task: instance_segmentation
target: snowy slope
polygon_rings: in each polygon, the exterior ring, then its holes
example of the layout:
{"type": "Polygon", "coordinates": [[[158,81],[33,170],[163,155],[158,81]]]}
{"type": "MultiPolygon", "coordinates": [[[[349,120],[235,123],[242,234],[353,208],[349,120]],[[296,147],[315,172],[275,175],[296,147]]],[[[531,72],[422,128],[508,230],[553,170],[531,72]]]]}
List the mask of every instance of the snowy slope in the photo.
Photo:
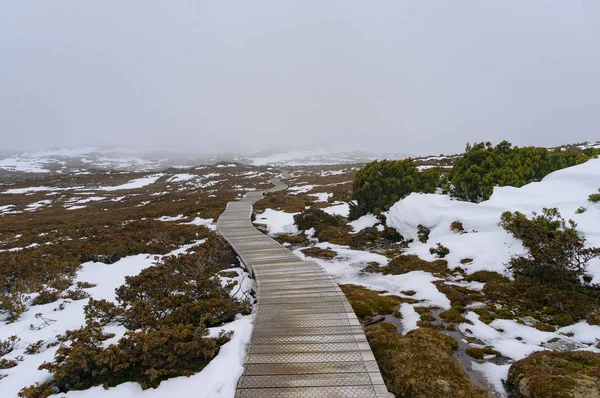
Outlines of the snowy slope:
{"type": "MultiPolygon", "coordinates": [[[[587,199],[589,194],[597,192],[600,185],[600,159],[593,159],[583,164],[558,171],[546,176],[542,181],[529,184],[520,188],[510,187],[496,187],[490,200],[477,204],[452,200],[444,195],[414,193],[394,205],[390,210],[388,225],[394,228],[407,239],[416,238],[418,224],[422,224],[431,230],[429,241],[426,245],[416,241],[410,246],[410,252],[426,259],[433,259],[428,248],[439,241],[451,250],[447,258],[451,267],[464,258],[474,258],[473,262],[464,266],[469,273],[481,270],[504,272],[504,265],[510,258],[511,254],[520,254],[524,250],[520,242],[498,226],[501,214],[505,211],[519,211],[529,216],[534,212],[541,212],[542,208],[558,208],[564,219],[572,219],[578,224],[577,228],[586,239],[589,246],[600,246],[600,204],[591,203],[587,199]],[[449,227],[453,221],[460,221],[469,233],[459,234],[451,231],[449,227]],[[580,206],[587,210],[579,215],[575,213],[580,206]]],[[[600,282],[600,260],[594,260],[590,266],[590,273],[594,274],[594,282],[600,282]]]]}

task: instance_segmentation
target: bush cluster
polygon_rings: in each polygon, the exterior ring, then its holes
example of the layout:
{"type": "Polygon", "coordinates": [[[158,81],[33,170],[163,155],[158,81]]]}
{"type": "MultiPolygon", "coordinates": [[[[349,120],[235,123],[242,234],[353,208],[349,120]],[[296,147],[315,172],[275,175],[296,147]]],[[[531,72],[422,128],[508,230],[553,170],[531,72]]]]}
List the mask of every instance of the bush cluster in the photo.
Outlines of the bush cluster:
{"type": "Polygon", "coordinates": [[[390,160],[374,161],[366,165],[357,172],[352,185],[352,198],[358,202],[351,205],[350,218],[355,219],[370,212],[376,214],[386,211],[395,203],[413,192],[434,193],[439,184],[441,172],[435,168],[419,172],[416,164],[411,158],[403,160],[390,160]]]}
{"type": "Polygon", "coordinates": [[[585,162],[592,156],[597,156],[597,153],[588,152],[584,153],[574,149],[563,151],[559,149],[552,151],[545,148],[527,147],[514,147],[508,141],[503,141],[493,147],[491,143],[478,143],[471,145],[467,144],[464,155],[456,161],[448,176],[451,195],[457,198],[475,203],[489,199],[495,186],[512,186],[519,187],[534,181],[539,181],[545,176],[557,170],[585,162]]]}
{"type": "Polygon", "coordinates": [[[157,387],[163,379],[183,375],[190,375],[202,369],[217,353],[220,346],[230,339],[230,334],[223,334],[215,338],[208,338],[208,328],[233,320],[238,313],[248,314],[251,306],[246,302],[238,302],[231,297],[230,292],[233,285],[223,287],[216,274],[229,267],[236,257],[224,241],[215,234],[211,234],[208,239],[191,254],[165,257],[136,276],[127,277],[124,285],[116,289],[117,303],[91,299],[85,309],[86,325],[78,330],[69,331],[60,339],[63,343],[57,351],[53,362],[46,362],[39,368],[49,370],[53,375],[52,380],[47,383],[22,389],[21,397],[35,397],[46,391],[63,392],[88,388],[97,385],[113,386],[128,381],[139,382],[143,388],[157,387]],[[115,336],[103,332],[103,327],[109,324],[124,325],[129,331],[115,343],[105,347],[104,342],[115,336]]]}

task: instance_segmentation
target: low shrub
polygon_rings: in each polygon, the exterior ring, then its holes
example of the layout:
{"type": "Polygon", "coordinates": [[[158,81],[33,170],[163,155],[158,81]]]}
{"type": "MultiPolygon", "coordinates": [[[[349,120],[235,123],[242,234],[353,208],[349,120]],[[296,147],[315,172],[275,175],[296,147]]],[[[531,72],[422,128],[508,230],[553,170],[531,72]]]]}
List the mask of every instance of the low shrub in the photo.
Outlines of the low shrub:
{"type": "Polygon", "coordinates": [[[39,353],[45,342],[44,340],[39,340],[38,342],[32,343],[27,346],[25,350],[25,354],[32,355],[39,353]]]}
{"type": "Polygon", "coordinates": [[[587,209],[586,208],[581,206],[581,207],[578,208],[575,212],[576,214],[580,214],[584,213],[587,209]]]}
{"type": "Polygon", "coordinates": [[[31,305],[35,306],[36,305],[41,305],[51,303],[57,301],[60,297],[60,292],[55,290],[44,289],[39,292],[39,294],[32,301],[31,305]]]}
{"type": "Polygon", "coordinates": [[[427,243],[429,236],[430,232],[429,228],[426,227],[420,224],[419,224],[417,228],[417,232],[418,240],[422,243],[427,243]]]}
{"type": "Polygon", "coordinates": [[[588,201],[595,203],[600,202],[600,193],[593,193],[595,194],[590,194],[588,197],[588,201]]]}
{"type": "Polygon", "coordinates": [[[14,335],[13,335],[4,340],[0,340],[0,357],[5,355],[13,351],[14,349],[20,341],[21,340],[18,336],[14,335]]]}
{"type": "Polygon", "coordinates": [[[446,255],[450,253],[449,249],[438,242],[435,247],[431,247],[429,250],[430,254],[435,254],[439,258],[445,258],[446,255]]]}
{"type": "Polygon", "coordinates": [[[9,369],[17,366],[18,365],[17,361],[13,360],[8,360],[4,358],[0,359],[0,369],[9,369]]]}
{"type": "Polygon", "coordinates": [[[462,233],[465,231],[462,223],[458,221],[455,221],[451,223],[450,228],[453,232],[462,233]]]}

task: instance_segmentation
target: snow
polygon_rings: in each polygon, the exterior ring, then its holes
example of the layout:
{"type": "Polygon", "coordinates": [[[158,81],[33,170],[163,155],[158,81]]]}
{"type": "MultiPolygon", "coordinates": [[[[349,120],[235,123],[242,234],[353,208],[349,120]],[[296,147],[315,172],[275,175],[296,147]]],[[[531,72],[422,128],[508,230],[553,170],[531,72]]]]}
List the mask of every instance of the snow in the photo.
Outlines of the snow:
{"type": "Polygon", "coordinates": [[[324,208],[322,210],[329,214],[334,215],[339,215],[344,217],[348,217],[349,213],[349,203],[345,202],[340,202],[342,203],[336,204],[336,205],[324,208]]]}
{"type": "Polygon", "coordinates": [[[353,229],[355,233],[360,232],[361,230],[375,226],[379,221],[377,217],[372,214],[368,214],[361,217],[354,221],[348,223],[353,229]]]}
{"type": "Polygon", "coordinates": [[[294,223],[293,216],[298,213],[287,213],[283,211],[279,211],[268,208],[262,213],[257,215],[255,223],[267,225],[267,230],[270,235],[287,234],[297,234],[299,231],[294,223]]]}
{"type": "Polygon", "coordinates": [[[481,372],[490,385],[503,397],[507,396],[503,381],[507,379],[508,372],[511,365],[509,364],[503,365],[499,365],[489,362],[480,363],[473,361],[472,362],[471,366],[473,370],[481,372]]]}
{"type": "Polygon", "coordinates": [[[116,186],[100,187],[94,188],[94,190],[103,191],[112,191],[123,190],[136,189],[144,187],[150,185],[154,183],[165,174],[155,174],[152,175],[133,180],[127,183],[116,186]]]}
{"type": "Polygon", "coordinates": [[[52,203],[52,200],[40,200],[42,201],[35,202],[28,205],[24,210],[27,211],[34,211],[40,208],[48,205],[52,203]]]}
{"type": "Polygon", "coordinates": [[[558,330],[558,333],[566,334],[573,333],[572,340],[582,343],[587,344],[595,344],[600,338],[600,326],[596,325],[589,325],[586,321],[582,321],[575,324],[564,327],[558,330]]]}
{"type": "MultiPolygon", "coordinates": [[[[600,159],[593,159],[583,164],[554,172],[539,182],[532,183],[520,188],[508,187],[496,187],[491,198],[478,204],[453,200],[445,195],[413,193],[391,207],[387,225],[394,228],[407,239],[415,239],[407,252],[428,260],[435,259],[429,252],[429,248],[439,242],[450,249],[450,253],[446,258],[449,262],[450,267],[461,266],[469,273],[481,270],[488,270],[502,273],[511,257],[525,252],[521,242],[498,226],[501,214],[505,211],[519,211],[529,216],[534,211],[539,213],[545,207],[557,207],[565,219],[572,219],[578,223],[577,228],[587,240],[588,246],[600,246],[600,224],[596,222],[600,217],[600,205],[588,202],[587,198],[590,193],[596,192],[600,183],[600,159]],[[431,231],[428,243],[424,244],[416,240],[418,224],[428,227],[431,231]],[[460,234],[448,229],[453,221],[460,221],[468,233],[460,234]],[[474,262],[464,265],[458,264],[462,258],[472,258],[474,262]],[[575,214],[576,209],[582,206],[588,210],[581,214],[575,214]]],[[[590,262],[589,272],[594,276],[593,283],[600,283],[600,258],[590,262]]]]}
{"type": "Polygon", "coordinates": [[[34,186],[32,187],[18,188],[8,189],[3,192],[5,194],[22,194],[39,192],[52,191],[60,191],[80,189],[83,188],[79,186],[62,188],[58,187],[34,186]]]}
{"type": "Polygon", "coordinates": [[[193,174],[178,174],[169,178],[167,181],[173,183],[184,182],[195,179],[196,178],[200,176],[193,174]]]}
{"type": "Polygon", "coordinates": [[[417,313],[412,305],[406,303],[402,303],[400,307],[400,311],[402,315],[402,320],[401,318],[402,326],[402,334],[405,335],[410,331],[418,328],[417,324],[420,319],[420,315],[417,313]]]}
{"type": "Polygon", "coordinates": [[[449,309],[451,305],[447,297],[439,291],[433,283],[439,279],[424,271],[415,271],[398,275],[385,275],[378,273],[366,273],[361,271],[370,263],[374,262],[384,265],[389,261],[385,256],[373,253],[350,249],[346,246],[337,245],[322,241],[314,246],[322,248],[330,248],[338,253],[335,259],[330,261],[306,256],[300,249],[295,250],[294,254],[301,258],[318,263],[341,284],[353,284],[363,286],[369,289],[380,291],[385,290],[389,294],[404,297],[409,297],[400,292],[412,290],[416,292],[411,298],[424,301],[418,305],[439,307],[445,309],[449,309]]]}
{"type": "Polygon", "coordinates": [[[334,195],[331,193],[316,193],[314,194],[309,194],[309,196],[313,196],[317,198],[315,201],[316,202],[328,202],[328,199],[334,195]]]}
{"type": "MultiPolygon", "coordinates": [[[[182,214],[175,216],[164,216],[157,218],[156,219],[156,220],[165,222],[174,221],[178,221],[185,218],[186,217],[182,214]]],[[[210,220],[210,223],[212,223],[212,219],[208,219],[210,220]]]]}
{"type": "MultiPolygon", "coordinates": [[[[213,222],[212,218],[205,219],[200,217],[196,217],[195,219],[189,222],[185,223],[180,223],[183,225],[189,225],[204,226],[211,230],[216,231],[216,227],[213,222]]],[[[164,221],[166,220],[161,220],[164,221]]]]}
{"type": "Polygon", "coordinates": [[[290,187],[288,188],[289,194],[296,195],[301,193],[305,193],[311,190],[316,186],[312,185],[303,185],[301,186],[296,186],[290,187]]]}

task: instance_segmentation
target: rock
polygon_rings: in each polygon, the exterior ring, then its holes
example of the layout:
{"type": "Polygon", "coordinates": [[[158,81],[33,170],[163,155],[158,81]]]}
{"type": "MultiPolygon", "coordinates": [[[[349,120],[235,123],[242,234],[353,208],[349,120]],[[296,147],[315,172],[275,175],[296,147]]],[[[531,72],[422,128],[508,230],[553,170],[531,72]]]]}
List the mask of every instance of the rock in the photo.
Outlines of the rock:
{"type": "Polygon", "coordinates": [[[584,345],[576,342],[563,339],[554,339],[550,341],[542,344],[542,346],[553,351],[557,351],[561,352],[572,351],[587,347],[584,345]]]}
{"type": "Polygon", "coordinates": [[[532,326],[538,323],[538,321],[534,318],[530,316],[526,316],[519,319],[524,324],[528,326],[532,326]]]}

